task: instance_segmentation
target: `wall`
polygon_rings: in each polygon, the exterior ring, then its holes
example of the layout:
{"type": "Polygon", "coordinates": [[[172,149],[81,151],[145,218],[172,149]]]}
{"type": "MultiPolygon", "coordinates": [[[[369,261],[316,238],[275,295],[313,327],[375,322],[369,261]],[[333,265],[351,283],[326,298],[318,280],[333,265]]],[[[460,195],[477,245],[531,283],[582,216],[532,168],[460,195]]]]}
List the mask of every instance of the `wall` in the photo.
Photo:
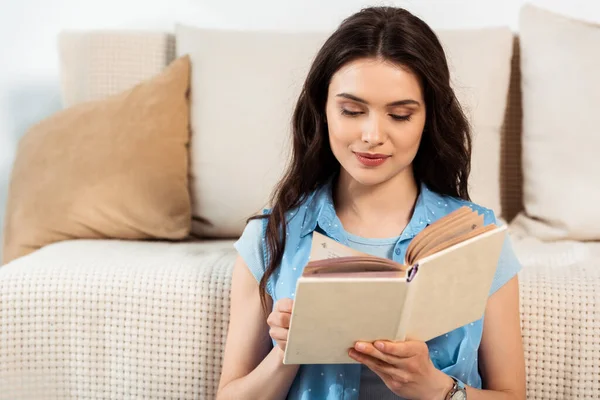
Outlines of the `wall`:
{"type": "MultiPolygon", "coordinates": [[[[10,170],[18,140],[32,124],[60,109],[59,73],[56,46],[56,36],[62,29],[117,29],[172,30],[175,23],[179,22],[196,26],[238,29],[303,30],[329,29],[335,27],[342,18],[366,5],[379,4],[403,6],[421,17],[436,29],[469,28],[498,25],[507,25],[516,31],[518,26],[518,11],[524,0],[417,0],[374,2],[357,0],[146,0],[25,0],[0,0],[0,48],[2,52],[0,64],[0,223],[1,227],[10,170]]],[[[600,23],[600,0],[534,0],[533,3],[554,11],[600,23]]]]}

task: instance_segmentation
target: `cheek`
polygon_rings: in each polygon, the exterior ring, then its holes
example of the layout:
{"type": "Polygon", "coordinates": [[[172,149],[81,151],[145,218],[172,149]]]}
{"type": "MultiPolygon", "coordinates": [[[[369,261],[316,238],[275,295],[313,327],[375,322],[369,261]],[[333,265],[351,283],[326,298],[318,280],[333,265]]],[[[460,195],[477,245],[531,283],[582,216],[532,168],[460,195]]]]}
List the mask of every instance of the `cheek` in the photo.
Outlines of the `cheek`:
{"type": "Polygon", "coordinates": [[[327,117],[328,127],[328,132],[332,149],[339,148],[346,148],[351,144],[361,137],[361,127],[357,120],[345,117],[345,116],[328,113],[327,117]]]}
{"type": "Polygon", "coordinates": [[[419,123],[412,123],[401,128],[395,131],[391,138],[397,151],[403,153],[405,152],[409,154],[416,153],[420,144],[423,132],[423,124],[419,123]]]}

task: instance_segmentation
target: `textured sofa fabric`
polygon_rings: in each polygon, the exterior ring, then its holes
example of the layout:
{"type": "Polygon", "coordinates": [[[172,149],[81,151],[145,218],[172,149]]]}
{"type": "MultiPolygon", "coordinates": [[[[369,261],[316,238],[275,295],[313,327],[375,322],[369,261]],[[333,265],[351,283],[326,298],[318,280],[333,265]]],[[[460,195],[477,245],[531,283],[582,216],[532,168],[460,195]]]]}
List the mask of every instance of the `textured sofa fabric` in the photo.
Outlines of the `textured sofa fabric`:
{"type": "Polygon", "coordinates": [[[519,276],[521,293],[521,318],[527,370],[527,399],[600,399],[600,302],[600,244],[586,244],[575,242],[544,243],[531,238],[515,239],[515,249],[524,267],[519,276]]]}
{"type": "Polygon", "coordinates": [[[230,278],[235,257],[232,242],[176,243],[100,241],[70,241],[51,245],[0,268],[0,400],[37,399],[211,399],[215,397],[228,319],[230,278]]]}
{"type": "MultiPolygon", "coordinates": [[[[159,399],[214,399],[221,367],[221,357],[228,325],[230,280],[235,254],[231,241],[168,244],[164,243],[107,241],[70,241],[49,246],[0,268],[0,400],[36,399],[127,398],[159,399]]],[[[527,239],[515,239],[515,247],[525,266],[519,276],[521,283],[521,316],[527,366],[528,399],[594,399],[600,392],[600,253],[589,245],[571,244],[545,244],[527,239]]]]}
{"type": "Polygon", "coordinates": [[[175,57],[175,41],[173,35],[162,32],[86,31],[65,31],[59,36],[58,45],[60,64],[62,100],[65,108],[83,102],[100,99],[129,89],[141,81],[149,79],[164,69],[175,57]]]}

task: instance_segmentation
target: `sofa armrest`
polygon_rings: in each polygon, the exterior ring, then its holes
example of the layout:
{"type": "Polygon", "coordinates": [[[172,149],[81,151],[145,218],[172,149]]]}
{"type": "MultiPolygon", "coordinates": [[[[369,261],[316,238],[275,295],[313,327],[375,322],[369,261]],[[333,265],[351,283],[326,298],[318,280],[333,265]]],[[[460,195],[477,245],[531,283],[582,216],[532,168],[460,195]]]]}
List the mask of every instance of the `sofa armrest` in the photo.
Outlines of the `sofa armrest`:
{"type": "MultiPolygon", "coordinates": [[[[155,242],[72,241],[49,246],[0,268],[0,399],[137,398],[209,399],[215,397],[228,324],[230,280],[236,253],[229,241],[171,244],[155,242]]],[[[515,241],[515,249],[524,266],[519,276],[521,285],[521,316],[527,368],[528,399],[593,398],[600,389],[600,244],[595,248],[578,243],[544,244],[527,238],[515,241]]]]}
{"type": "Polygon", "coordinates": [[[521,319],[527,369],[527,398],[543,400],[554,399],[595,398],[600,391],[600,244],[587,244],[576,242],[543,243],[532,238],[520,238],[515,243],[515,249],[523,265],[520,275],[521,319]]]}
{"type": "Polygon", "coordinates": [[[0,267],[0,399],[135,398],[214,398],[221,367],[221,355],[228,325],[230,279],[236,254],[231,241],[176,243],[98,240],[94,241],[71,241],[54,244],[0,267]]]}

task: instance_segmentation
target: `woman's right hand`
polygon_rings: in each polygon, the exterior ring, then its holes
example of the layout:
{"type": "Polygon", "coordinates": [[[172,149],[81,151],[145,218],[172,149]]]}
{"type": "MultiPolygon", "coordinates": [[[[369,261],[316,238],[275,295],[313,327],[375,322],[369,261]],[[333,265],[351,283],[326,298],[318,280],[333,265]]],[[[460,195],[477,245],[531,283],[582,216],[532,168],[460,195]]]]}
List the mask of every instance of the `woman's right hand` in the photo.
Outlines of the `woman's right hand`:
{"type": "Polygon", "coordinates": [[[272,311],[267,318],[267,323],[270,327],[269,334],[272,339],[276,341],[278,347],[283,351],[285,351],[289,329],[293,304],[293,299],[285,298],[277,301],[272,311]]]}

